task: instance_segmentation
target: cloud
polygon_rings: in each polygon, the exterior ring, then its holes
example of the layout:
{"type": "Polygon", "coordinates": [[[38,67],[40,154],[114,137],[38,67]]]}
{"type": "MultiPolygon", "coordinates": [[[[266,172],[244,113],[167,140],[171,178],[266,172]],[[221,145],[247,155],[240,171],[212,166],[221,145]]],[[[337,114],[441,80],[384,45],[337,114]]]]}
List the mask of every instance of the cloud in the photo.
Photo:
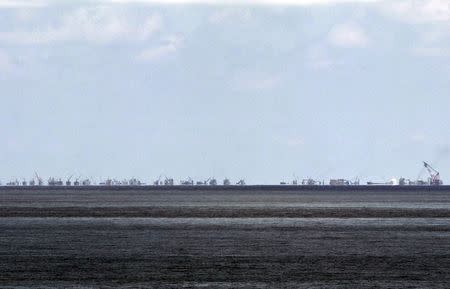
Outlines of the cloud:
{"type": "Polygon", "coordinates": [[[351,48],[354,47],[365,47],[369,43],[369,39],[364,30],[359,26],[355,24],[348,23],[346,24],[340,24],[333,27],[330,31],[328,35],[328,41],[334,46],[351,48]]]}
{"type": "Polygon", "coordinates": [[[137,58],[140,60],[145,61],[152,61],[160,59],[166,57],[171,54],[176,52],[182,45],[183,41],[183,37],[179,36],[173,36],[168,38],[165,42],[160,45],[156,47],[150,48],[144,50],[139,54],[137,58]]]}
{"type": "Polygon", "coordinates": [[[81,7],[62,16],[58,24],[49,25],[45,26],[41,25],[31,29],[26,29],[11,31],[0,31],[0,42],[14,44],[42,44],[64,42],[88,42],[102,44],[117,41],[142,41],[147,39],[162,27],[162,20],[160,16],[155,14],[149,16],[145,19],[135,19],[117,11],[109,7],[96,6],[94,7],[81,7]]]}
{"type": "Polygon", "coordinates": [[[411,0],[409,1],[385,1],[380,4],[383,12],[397,19],[410,23],[433,23],[446,22],[450,21],[450,1],[446,0],[411,0]]]}
{"type": "Polygon", "coordinates": [[[261,5],[284,6],[300,6],[323,5],[330,5],[350,3],[367,3],[376,2],[380,0],[105,0],[102,2],[123,3],[137,3],[160,4],[196,4],[219,5],[261,5]]]}
{"type": "Polygon", "coordinates": [[[216,24],[221,23],[228,21],[233,21],[238,20],[243,21],[247,21],[251,19],[252,15],[250,11],[246,9],[239,8],[223,8],[225,9],[218,10],[212,13],[209,17],[209,22],[216,24]]]}
{"type": "MultiPolygon", "coordinates": [[[[170,5],[184,5],[195,4],[214,5],[227,6],[231,5],[262,6],[305,6],[328,5],[332,5],[354,3],[369,3],[383,1],[381,0],[92,0],[87,3],[114,3],[123,4],[134,3],[147,4],[170,5]]],[[[48,0],[0,0],[0,8],[5,7],[9,8],[12,7],[36,7],[49,6],[56,3],[59,5],[70,4],[70,1],[66,1],[48,0]]]]}
{"type": "Polygon", "coordinates": [[[40,7],[45,6],[47,2],[46,1],[34,0],[33,1],[27,0],[0,0],[0,8],[14,8],[33,7],[40,7]]]}
{"type": "Polygon", "coordinates": [[[450,57],[450,51],[450,0],[412,0],[410,1],[391,1],[381,2],[379,5],[383,14],[398,21],[406,23],[414,27],[419,36],[418,40],[414,42],[414,46],[412,51],[415,55],[437,57],[450,57]]]}

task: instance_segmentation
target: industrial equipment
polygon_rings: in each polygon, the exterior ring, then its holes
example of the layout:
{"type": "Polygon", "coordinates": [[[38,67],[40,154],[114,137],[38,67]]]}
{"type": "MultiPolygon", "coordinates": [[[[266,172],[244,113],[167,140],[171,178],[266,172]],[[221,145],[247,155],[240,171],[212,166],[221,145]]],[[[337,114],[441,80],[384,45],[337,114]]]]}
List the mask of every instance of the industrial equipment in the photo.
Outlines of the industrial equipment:
{"type": "Polygon", "coordinates": [[[198,181],[197,180],[196,185],[208,185],[210,180],[212,179],[210,178],[206,179],[208,180],[202,181],[198,181]]]}
{"type": "Polygon", "coordinates": [[[174,181],[173,178],[168,178],[166,177],[164,181],[164,185],[167,186],[172,186],[174,185],[174,181]]]}
{"type": "Polygon", "coordinates": [[[302,181],[302,185],[310,185],[308,186],[315,185],[319,185],[321,184],[320,181],[317,181],[311,178],[307,178],[309,179],[303,179],[302,181]]]}
{"type": "Polygon", "coordinates": [[[246,184],[244,179],[239,180],[236,184],[236,185],[245,186],[246,184]]]}
{"type": "MultiPolygon", "coordinates": [[[[141,186],[142,184],[142,183],[139,179],[135,178],[131,178],[127,183],[129,184],[127,185],[133,186],[141,186]]],[[[127,184],[121,183],[124,185],[125,185],[127,184]]]]}
{"type": "Polygon", "coordinates": [[[160,175],[157,180],[156,179],[153,183],[153,185],[157,186],[162,185],[161,177],[163,176],[160,175]]]}
{"type": "Polygon", "coordinates": [[[194,182],[190,177],[186,180],[184,180],[180,181],[180,184],[183,185],[187,186],[189,185],[193,185],[194,183],[194,182]]]}
{"type": "Polygon", "coordinates": [[[427,170],[430,175],[429,179],[428,180],[429,185],[442,185],[443,183],[441,179],[440,178],[440,173],[432,167],[432,166],[425,162],[423,162],[424,166],[427,170]]]}
{"type": "Polygon", "coordinates": [[[44,183],[42,179],[43,178],[40,178],[38,174],[35,172],[35,174],[37,181],[38,186],[42,186],[44,183]]]}
{"type": "Polygon", "coordinates": [[[6,184],[8,186],[19,186],[20,182],[16,179],[15,181],[11,181],[6,184]]]}
{"type": "Polygon", "coordinates": [[[331,179],[329,183],[331,187],[332,186],[342,186],[349,185],[352,183],[348,180],[344,179],[331,179]]]}
{"type": "Polygon", "coordinates": [[[71,180],[71,178],[74,176],[72,175],[67,179],[66,184],[66,186],[71,186],[72,185],[71,180]]]}

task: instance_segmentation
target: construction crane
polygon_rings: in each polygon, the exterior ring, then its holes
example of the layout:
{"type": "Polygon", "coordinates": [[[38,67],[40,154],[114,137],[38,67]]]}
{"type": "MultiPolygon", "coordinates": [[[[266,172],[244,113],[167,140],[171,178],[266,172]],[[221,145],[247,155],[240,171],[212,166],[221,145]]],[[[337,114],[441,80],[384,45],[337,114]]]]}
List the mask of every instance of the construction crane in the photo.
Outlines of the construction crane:
{"type": "Polygon", "coordinates": [[[53,177],[50,177],[48,180],[48,186],[62,186],[63,184],[62,180],[61,179],[57,179],[53,177]]]}
{"type": "Polygon", "coordinates": [[[72,174],[67,180],[66,182],[66,186],[71,186],[72,182],[71,184],[71,180],[73,176],[72,174]]]}
{"type": "Polygon", "coordinates": [[[217,180],[214,178],[210,178],[208,184],[211,186],[216,186],[217,184],[217,180]]]}
{"type": "Polygon", "coordinates": [[[293,173],[293,178],[292,185],[298,185],[299,181],[298,183],[298,177],[294,174],[293,173]]]}
{"type": "Polygon", "coordinates": [[[131,186],[141,186],[143,183],[138,179],[133,177],[133,178],[130,179],[127,183],[123,183],[123,185],[127,185],[127,184],[131,186]]]}
{"type": "Polygon", "coordinates": [[[197,180],[196,185],[205,185],[209,184],[209,182],[211,178],[206,179],[208,180],[202,181],[198,181],[197,180]]]}
{"type": "Polygon", "coordinates": [[[237,185],[241,186],[245,186],[246,184],[244,179],[239,180],[236,184],[237,185]]]}
{"type": "Polygon", "coordinates": [[[442,180],[440,180],[440,176],[439,172],[432,167],[432,166],[425,162],[423,162],[424,166],[430,175],[429,182],[430,185],[442,185],[442,180]]]}
{"type": "Polygon", "coordinates": [[[311,178],[307,178],[309,179],[303,179],[302,181],[302,185],[306,185],[310,186],[315,185],[321,185],[320,181],[317,181],[311,178]]]}
{"type": "Polygon", "coordinates": [[[45,183],[43,181],[35,171],[35,174],[37,181],[38,186],[41,186],[45,183]]]}
{"type": "Polygon", "coordinates": [[[161,177],[161,174],[157,180],[152,183],[157,186],[162,184],[161,179],[162,175],[161,177]]]}
{"type": "Polygon", "coordinates": [[[173,178],[169,178],[165,177],[164,184],[166,186],[172,186],[174,185],[174,181],[173,178]]]}

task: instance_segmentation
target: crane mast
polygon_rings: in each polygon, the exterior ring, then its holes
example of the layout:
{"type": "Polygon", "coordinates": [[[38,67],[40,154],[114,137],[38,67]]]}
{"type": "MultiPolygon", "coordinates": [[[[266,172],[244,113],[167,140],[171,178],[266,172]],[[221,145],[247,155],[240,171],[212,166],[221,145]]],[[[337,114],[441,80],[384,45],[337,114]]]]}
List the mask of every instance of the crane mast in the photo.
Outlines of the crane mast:
{"type": "Polygon", "coordinates": [[[37,179],[38,185],[41,186],[43,185],[43,181],[35,171],[35,175],[37,179]]]}
{"type": "Polygon", "coordinates": [[[440,173],[432,167],[432,166],[425,162],[423,162],[424,166],[427,170],[430,175],[429,182],[430,185],[442,185],[442,180],[440,180],[440,173]]]}

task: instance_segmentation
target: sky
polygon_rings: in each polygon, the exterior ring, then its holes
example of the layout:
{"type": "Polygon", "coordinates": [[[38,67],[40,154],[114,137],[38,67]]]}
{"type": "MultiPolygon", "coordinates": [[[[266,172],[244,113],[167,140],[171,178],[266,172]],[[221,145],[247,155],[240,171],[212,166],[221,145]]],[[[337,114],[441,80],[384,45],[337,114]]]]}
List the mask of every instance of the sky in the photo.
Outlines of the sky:
{"type": "Polygon", "coordinates": [[[267,184],[309,177],[326,180],[330,178],[359,178],[364,181],[384,181],[396,177],[425,178],[420,162],[427,160],[440,171],[445,183],[450,181],[450,0],[373,1],[303,0],[241,0],[225,1],[203,0],[28,1],[0,0],[0,180],[4,183],[12,179],[30,179],[36,172],[45,179],[51,176],[66,178],[71,175],[93,178],[96,182],[109,177],[123,178],[138,177],[147,183],[161,176],[173,177],[176,181],[190,177],[197,180],[228,177],[235,181],[242,178],[253,184],[267,184]]]}

